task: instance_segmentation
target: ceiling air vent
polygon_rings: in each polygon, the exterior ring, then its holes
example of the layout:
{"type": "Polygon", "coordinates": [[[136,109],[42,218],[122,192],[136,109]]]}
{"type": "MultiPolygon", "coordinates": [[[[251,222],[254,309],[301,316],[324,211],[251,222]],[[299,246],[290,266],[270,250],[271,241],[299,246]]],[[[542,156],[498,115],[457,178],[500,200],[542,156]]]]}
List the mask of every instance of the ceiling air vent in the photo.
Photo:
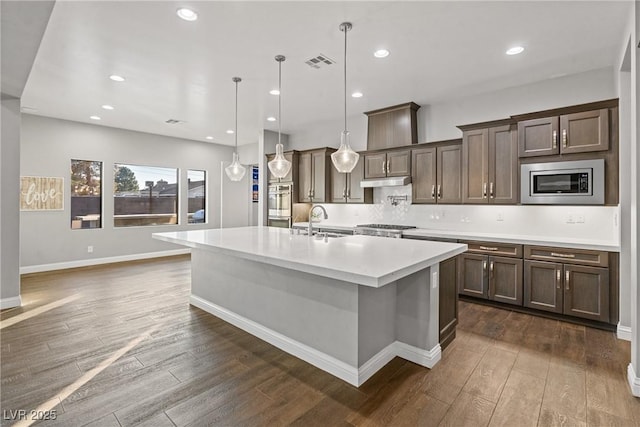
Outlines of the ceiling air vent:
{"type": "Polygon", "coordinates": [[[313,68],[319,69],[323,66],[335,64],[335,61],[322,54],[320,54],[316,56],[309,59],[305,61],[306,64],[313,68]]]}
{"type": "Polygon", "coordinates": [[[184,121],[175,119],[169,119],[165,121],[165,123],[170,124],[175,124],[184,123],[184,121]]]}

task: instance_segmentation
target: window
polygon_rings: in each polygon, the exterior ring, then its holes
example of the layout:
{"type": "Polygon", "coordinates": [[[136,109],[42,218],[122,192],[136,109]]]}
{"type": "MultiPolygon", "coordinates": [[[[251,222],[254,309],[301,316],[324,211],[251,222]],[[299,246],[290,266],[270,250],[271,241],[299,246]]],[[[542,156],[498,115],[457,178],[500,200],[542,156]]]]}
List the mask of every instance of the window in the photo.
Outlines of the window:
{"type": "Polygon", "coordinates": [[[71,159],[71,164],[71,229],[78,229],[101,228],[102,224],[101,219],[102,205],[101,188],[102,162],[98,161],[80,160],[71,159]]]}
{"type": "Polygon", "coordinates": [[[178,170],[174,168],[129,165],[121,164],[114,164],[114,227],[121,227],[178,224],[178,219],[178,170]]]}
{"type": "Polygon", "coordinates": [[[206,217],[205,213],[206,205],[206,172],[198,170],[187,170],[188,192],[188,213],[189,223],[206,223],[206,217]]]}

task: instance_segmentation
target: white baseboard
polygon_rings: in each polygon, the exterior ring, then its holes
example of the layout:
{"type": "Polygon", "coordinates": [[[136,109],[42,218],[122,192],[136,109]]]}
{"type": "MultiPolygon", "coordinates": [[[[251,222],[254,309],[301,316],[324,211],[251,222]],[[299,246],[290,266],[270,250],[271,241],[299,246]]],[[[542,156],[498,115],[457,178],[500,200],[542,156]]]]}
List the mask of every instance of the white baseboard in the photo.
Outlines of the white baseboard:
{"type": "Polygon", "coordinates": [[[627,371],[627,376],[628,380],[631,390],[632,394],[637,397],[640,397],[640,378],[637,377],[634,369],[632,364],[630,363],[629,363],[627,371]]]}
{"type": "Polygon", "coordinates": [[[18,297],[13,297],[0,299],[0,309],[6,309],[21,306],[21,296],[16,296],[18,297]]]}
{"type": "Polygon", "coordinates": [[[251,334],[339,378],[352,385],[358,387],[396,356],[400,357],[429,368],[433,367],[440,359],[441,351],[439,343],[429,351],[421,349],[396,341],[387,346],[362,365],[359,369],[311,347],[281,334],[273,330],[195,295],[191,295],[190,304],[218,317],[251,334]]]}
{"type": "Polygon", "coordinates": [[[620,325],[622,324],[618,323],[617,328],[617,338],[621,340],[630,341],[631,341],[631,334],[632,332],[631,327],[620,325]]]}
{"type": "Polygon", "coordinates": [[[372,376],[389,362],[397,355],[396,348],[397,342],[393,342],[379,352],[361,366],[358,370],[358,387],[368,380],[372,376]]]}
{"type": "Polygon", "coordinates": [[[105,264],[138,260],[148,259],[160,257],[172,256],[186,254],[190,253],[190,249],[181,249],[143,253],[119,256],[89,259],[40,265],[26,266],[20,268],[20,274],[38,273],[41,272],[98,265],[105,264]]]}
{"type": "Polygon", "coordinates": [[[430,350],[426,350],[409,345],[408,344],[396,341],[396,353],[399,357],[428,368],[432,368],[441,358],[441,348],[439,344],[430,350]]]}

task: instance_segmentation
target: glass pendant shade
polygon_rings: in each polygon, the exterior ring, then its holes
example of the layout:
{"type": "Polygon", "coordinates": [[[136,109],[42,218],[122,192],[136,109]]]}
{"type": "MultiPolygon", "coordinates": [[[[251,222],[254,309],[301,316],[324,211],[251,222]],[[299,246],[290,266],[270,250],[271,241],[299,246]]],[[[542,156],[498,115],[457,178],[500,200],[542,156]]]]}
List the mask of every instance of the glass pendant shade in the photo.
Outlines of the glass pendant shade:
{"type": "Polygon", "coordinates": [[[233,160],[231,164],[225,168],[225,172],[231,181],[240,181],[244,176],[246,172],[246,168],[239,162],[239,156],[235,151],[233,154],[233,160]]]}
{"type": "Polygon", "coordinates": [[[278,63],[279,68],[278,79],[278,144],[276,144],[276,155],[274,159],[268,162],[269,169],[272,175],[277,178],[284,178],[289,172],[291,168],[291,162],[284,157],[283,152],[283,145],[281,142],[281,125],[282,121],[281,112],[282,86],[281,88],[282,72],[282,62],[284,62],[286,58],[282,55],[278,55],[274,58],[278,63]]]}
{"type": "Polygon", "coordinates": [[[352,24],[348,22],[344,22],[339,27],[340,31],[344,32],[344,130],[341,135],[341,141],[339,149],[331,155],[332,162],[337,171],[341,173],[351,173],[355,167],[359,159],[359,154],[352,149],[349,142],[349,133],[347,129],[347,32],[351,30],[352,24]]]}
{"type": "Polygon", "coordinates": [[[339,149],[331,155],[332,162],[335,168],[341,173],[349,173],[353,171],[359,159],[359,154],[350,147],[349,140],[349,131],[343,131],[341,135],[341,143],[339,149]]]}
{"type": "Polygon", "coordinates": [[[284,157],[283,152],[283,145],[279,143],[276,146],[276,154],[275,158],[268,162],[268,166],[270,171],[272,175],[278,178],[284,178],[288,174],[291,169],[291,162],[284,157]]]}
{"type": "Polygon", "coordinates": [[[234,133],[235,137],[235,149],[233,155],[233,160],[231,164],[224,169],[228,177],[232,181],[240,181],[244,176],[246,172],[246,168],[239,162],[239,156],[237,152],[238,140],[238,83],[241,82],[241,78],[237,77],[233,77],[232,80],[235,84],[235,129],[234,133]]]}

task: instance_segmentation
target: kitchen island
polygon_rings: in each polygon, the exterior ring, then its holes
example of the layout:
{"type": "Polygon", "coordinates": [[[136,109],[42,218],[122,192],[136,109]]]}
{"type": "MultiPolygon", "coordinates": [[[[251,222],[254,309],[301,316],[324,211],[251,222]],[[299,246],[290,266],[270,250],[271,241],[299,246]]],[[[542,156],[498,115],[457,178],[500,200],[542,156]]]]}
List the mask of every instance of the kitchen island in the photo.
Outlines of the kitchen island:
{"type": "Polygon", "coordinates": [[[244,227],[240,228],[183,231],[153,234],[153,238],[191,247],[192,278],[190,303],[358,387],[394,357],[398,356],[426,367],[432,367],[440,358],[441,351],[438,341],[438,266],[440,262],[464,252],[467,246],[463,244],[392,239],[367,236],[348,236],[337,238],[320,238],[291,234],[289,229],[266,227],[244,227]]]}

